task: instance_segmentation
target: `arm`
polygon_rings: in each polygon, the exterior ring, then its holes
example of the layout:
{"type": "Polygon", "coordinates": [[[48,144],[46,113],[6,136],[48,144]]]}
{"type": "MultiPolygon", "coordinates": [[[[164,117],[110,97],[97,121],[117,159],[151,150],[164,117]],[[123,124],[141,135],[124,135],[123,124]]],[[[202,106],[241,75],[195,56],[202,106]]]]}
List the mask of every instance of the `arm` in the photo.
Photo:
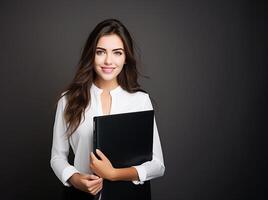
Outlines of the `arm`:
{"type": "Polygon", "coordinates": [[[69,146],[69,142],[67,137],[65,133],[66,131],[66,124],[64,119],[64,115],[65,97],[62,97],[58,102],[56,112],[54,125],[53,130],[53,139],[51,153],[51,158],[50,163],[53,170],[56,175],[62,183],[66,186],[70,186],[68,179],[75,173],[79,173],[77,169],[73,166],[68,163],[69,146]]]}
{"type": "MultiPolygon", "coordinates": [[[[139,179],[139,181],[133,181],[134,184],[143,184],[144,181],[150,180],[164,175],[165,169],[162,151],[161,144],[157,127],[155,117],[154,120],[154,124],[153,143],[153,157],[151,161],[148,161],[137,166],[134,166],[136,169],[138,173],[139,179]]],[[[153,107],[150,99],[148,94],[146,94],[143,109],[146,110],[153,110],[153,107]]]]}
{"type": "Polygon", "coordinates": [[[130,167],[126,168],[115,168],[114,174],[111,180],[114,181],[124,180],[125,181],[135,181],[139,180],[138,174],[137,170],[133,167],[130,167]]]}
{"type": "Polygon", "coordinates": [[[101,151],[97,149],[96,152],[100,159],[99,159],[95,156],[93,152],[91,152],[90,157],[91,163],[90,161],[90,166],[91,170],[95,173],[100,177],[104,178],[111,181],[116,181],[120,180],[131,181],[138,180],[138,175],[137,171],[134,167],[120,168],[114,168],[109,160],[101,151]]]}
{"type": "Polygon", "coordinates": [[[103,179],[98,177],[94,175],[86,174],[82,174],[73,166],[68,163],[68,159],[69,149],[70,145],[66,133],[67,127],[64,118],[64,114],[65,100],[63,96],[59,101],[57,107],[54,125],[53,132],[53,140],[51,154],[51,161],[50,159],[51,166],[56,175],[61,181],[65,186],[73,186],[78,189],[85,192],[95,195],[102,189],[103,183],[103,179]]]}
{"type": "Polygon", "coordinates": [[[115,181],[120,180],[133,181],[134,184],[143,184],[144,181],[163,176],[165,169],[160,141],[156,124],[154,118],[154,128],[153,149],[153,157],[151,161],[148,161],[140,165],[127,168],[115,168],[114,173],[111,180],[115,181]]]}

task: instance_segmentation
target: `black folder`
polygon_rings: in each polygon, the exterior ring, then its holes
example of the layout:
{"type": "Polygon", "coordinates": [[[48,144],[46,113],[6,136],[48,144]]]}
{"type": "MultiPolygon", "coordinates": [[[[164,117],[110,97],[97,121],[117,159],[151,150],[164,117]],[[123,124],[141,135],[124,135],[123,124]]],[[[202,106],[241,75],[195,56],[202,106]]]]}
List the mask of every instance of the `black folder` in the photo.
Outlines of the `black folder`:
{"type": "MultiPolygon", "coordinates": [[[[148,111],[143,111],[117,114],[94,117],[93,150],[96,156],[96,148],[100,149],[108,158],[115,168],[120,168],[129,167],[141,164],[144,162],[152,160],[153,138],[154,110],[150,110],[148,111]]],[[[112,181],[104,180],[102,192],[101,191],[102,200],[118,200],[122,199],[127,200],[150,200],[151,196],[150,181],[145,181],[144,184],[135,185],[132,181],[112,181]]]]}

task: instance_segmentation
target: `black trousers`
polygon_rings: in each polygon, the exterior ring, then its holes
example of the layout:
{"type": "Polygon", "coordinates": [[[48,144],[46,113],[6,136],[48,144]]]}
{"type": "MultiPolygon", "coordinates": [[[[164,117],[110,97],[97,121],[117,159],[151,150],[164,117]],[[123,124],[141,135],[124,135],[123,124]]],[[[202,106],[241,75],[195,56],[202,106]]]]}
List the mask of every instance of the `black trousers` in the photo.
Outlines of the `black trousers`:
{"type": "Polygon", "coordinates": [[[99,195],[94,196],[90,194],[79,190],[73,187],[74,186],[69,187],[63,186],[62,192],[61,195],[61,199],[64,200],[97,200],[99,197],[99,195]]]}

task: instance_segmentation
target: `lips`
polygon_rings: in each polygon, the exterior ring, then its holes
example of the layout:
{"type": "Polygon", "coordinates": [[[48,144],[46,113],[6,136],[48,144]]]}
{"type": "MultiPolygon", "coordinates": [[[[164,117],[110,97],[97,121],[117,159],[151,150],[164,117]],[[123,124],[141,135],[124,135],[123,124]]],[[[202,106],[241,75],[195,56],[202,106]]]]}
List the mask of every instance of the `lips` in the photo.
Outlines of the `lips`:
{"type": "Polygon", "coordinates": [[[108,74],[113,72],[114,68],[112,67],[101,67],[101,68],[104,73],[108,73],[108,74]]]}

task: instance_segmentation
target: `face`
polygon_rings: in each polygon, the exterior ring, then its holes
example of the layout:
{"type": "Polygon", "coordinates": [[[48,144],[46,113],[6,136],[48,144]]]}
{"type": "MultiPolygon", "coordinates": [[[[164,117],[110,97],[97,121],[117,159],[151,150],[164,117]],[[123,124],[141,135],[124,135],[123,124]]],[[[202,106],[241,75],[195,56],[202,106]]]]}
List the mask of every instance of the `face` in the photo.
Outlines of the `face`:
{"type": "Polygon", "coordinates": [[[99,39],[96,47],[95,60],[95,64],[94,69],[97,75],[98,82],[99,81],[112,82],[116,82],[117,84],[117,80],[116,78],[123,68],[123,66],[125,62],[126,57],[125,55],[123,43],[120,37],[115,34],[111,34],[113,35],[109,35],[103,36],[99,39]]]}

